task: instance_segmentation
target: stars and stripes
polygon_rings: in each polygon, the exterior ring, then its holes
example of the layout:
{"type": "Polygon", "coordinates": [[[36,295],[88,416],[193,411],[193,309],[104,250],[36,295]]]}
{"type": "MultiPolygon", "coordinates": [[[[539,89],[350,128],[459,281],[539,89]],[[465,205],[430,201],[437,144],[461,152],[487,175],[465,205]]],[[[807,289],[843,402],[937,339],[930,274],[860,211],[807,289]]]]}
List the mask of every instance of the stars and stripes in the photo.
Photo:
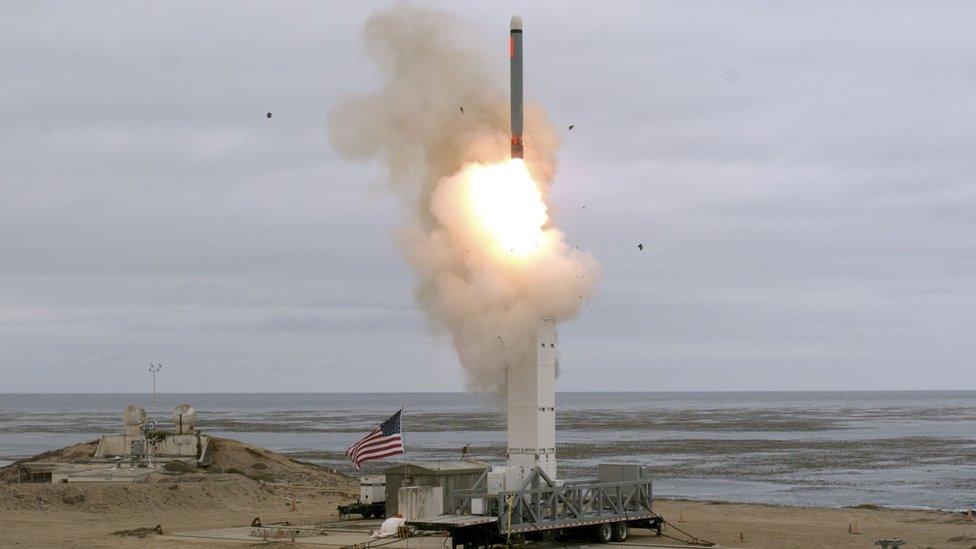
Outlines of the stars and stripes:
{"type": "Polygon", "coordinates": [[[346,454],[354,463],[359,470],[363,462],[382,459],[397,455],[404,455],[401,433],[401,409],[360,440],[346,450],[346,454]]]}

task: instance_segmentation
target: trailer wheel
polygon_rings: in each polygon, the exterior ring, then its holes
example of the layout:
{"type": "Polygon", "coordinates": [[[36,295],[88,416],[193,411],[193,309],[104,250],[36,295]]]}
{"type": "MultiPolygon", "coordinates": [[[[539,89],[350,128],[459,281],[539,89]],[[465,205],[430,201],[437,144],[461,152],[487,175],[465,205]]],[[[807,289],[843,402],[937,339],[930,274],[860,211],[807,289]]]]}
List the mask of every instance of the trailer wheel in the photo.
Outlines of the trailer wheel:
{"type": "Polygon", "coordinates": [[[627,522],[618,522],[613,525],[612,532],[612,537],[613,541],[617,542],[621,542],[626,541],[629,535],[629,528],[627,522]]]}
{"type": "Polygon", "coordinates": [[[613,530],[612,525],[608,523],[596,525],[594,532],[594,540],[599,543],[610,543],[613,539],[613,530]]]}

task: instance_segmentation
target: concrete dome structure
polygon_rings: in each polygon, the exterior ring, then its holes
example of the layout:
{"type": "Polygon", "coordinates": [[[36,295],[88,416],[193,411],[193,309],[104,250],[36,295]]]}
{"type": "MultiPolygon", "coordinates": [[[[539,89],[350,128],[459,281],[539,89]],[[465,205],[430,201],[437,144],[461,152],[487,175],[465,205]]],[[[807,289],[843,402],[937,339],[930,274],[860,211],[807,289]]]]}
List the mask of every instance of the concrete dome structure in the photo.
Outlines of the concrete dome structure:
{"type": "Polygon", "coordinates": [[[141,434],[141,426],[146,422],[146,413],[144,409],[135,405],[131,404],[124,409],[122,416],[123,424],[123,433],[127,435],[137,435],[141,434]]]}
{"type": "Polygon", "coordinates": [[[175,407],[172,414],[173,422],[176,428],[177,434],[190,434],[193,430],[196,424],[197,417],[195,408],[188,404],[180,404],[175,407]]]}

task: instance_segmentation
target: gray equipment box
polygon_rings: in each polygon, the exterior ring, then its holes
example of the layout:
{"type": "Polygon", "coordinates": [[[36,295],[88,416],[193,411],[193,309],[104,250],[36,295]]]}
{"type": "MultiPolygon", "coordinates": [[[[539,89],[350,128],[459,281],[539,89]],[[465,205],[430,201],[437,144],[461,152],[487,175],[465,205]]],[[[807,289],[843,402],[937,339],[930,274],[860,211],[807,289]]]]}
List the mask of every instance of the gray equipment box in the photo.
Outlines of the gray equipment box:
{"type": "Polygon", "coordinates": [[[622,463],[618,464],[615,463],[611,464],[598,464],[598,482],[603,483],[611,483],[642,480],[648,478],[646,466],[638,464],[632,464],[622,463]]]}

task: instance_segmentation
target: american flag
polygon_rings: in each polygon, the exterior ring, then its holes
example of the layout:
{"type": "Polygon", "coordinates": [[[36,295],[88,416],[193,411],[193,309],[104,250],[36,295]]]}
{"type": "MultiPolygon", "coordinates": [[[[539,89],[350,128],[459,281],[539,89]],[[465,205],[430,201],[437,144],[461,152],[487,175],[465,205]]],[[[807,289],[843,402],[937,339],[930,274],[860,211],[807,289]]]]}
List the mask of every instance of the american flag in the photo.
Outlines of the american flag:
{"type": "Polygon", "coordinates": [[[404,455],[401,433],[401,417],[402,409],[381,424],[367,435],[346,450],[346,454],[355,464],[358,470],[363,462],[381,459],[397,455],[404,455]]]}

